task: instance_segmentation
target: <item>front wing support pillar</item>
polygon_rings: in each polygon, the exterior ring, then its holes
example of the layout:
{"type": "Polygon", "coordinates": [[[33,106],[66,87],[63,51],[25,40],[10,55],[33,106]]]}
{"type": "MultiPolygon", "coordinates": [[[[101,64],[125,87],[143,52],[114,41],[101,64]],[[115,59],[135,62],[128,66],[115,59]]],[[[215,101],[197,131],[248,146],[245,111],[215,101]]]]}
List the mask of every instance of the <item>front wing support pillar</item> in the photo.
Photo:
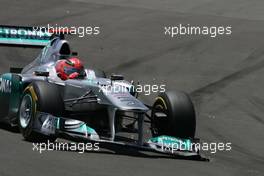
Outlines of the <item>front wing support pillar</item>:
{"type": "Polygon", "coordinates": [[[138,145],[142,146],[144,142],[144,128],[143,130],[144,126],[144,115],[143,113],[139,113],[137,114],[138,120],[138,145]]]}
{"type": "Polygon", "coordinates": [[[117,108],[112,107],[108,107],[109,124],[110,128],[110,141],[114,141],[115,137],[115,119],[117,108]]]}

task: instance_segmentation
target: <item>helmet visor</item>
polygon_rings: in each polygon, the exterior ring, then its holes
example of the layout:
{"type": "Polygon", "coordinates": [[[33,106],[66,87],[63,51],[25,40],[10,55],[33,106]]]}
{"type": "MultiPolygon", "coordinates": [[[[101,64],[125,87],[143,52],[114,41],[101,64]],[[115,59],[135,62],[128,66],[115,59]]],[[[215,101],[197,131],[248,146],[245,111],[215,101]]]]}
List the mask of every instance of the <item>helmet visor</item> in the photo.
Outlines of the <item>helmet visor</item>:
{"type": "Polygon", "coordinates": [[[85,70],[83,69],[79,69],[72,67],[64,67],[64,71],[67,75],[71,75],[71,74],[76,72],[77,74],[78,72],[79,76],[77,76],[81,78],[86,76],[85,70]]]}

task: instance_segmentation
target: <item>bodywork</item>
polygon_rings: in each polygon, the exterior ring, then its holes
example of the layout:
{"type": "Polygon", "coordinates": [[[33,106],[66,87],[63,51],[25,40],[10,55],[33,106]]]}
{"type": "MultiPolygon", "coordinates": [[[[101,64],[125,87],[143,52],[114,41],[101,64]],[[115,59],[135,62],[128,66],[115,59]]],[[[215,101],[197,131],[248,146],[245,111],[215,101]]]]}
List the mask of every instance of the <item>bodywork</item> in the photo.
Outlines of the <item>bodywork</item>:
{"type": "Polygon", "coordinates": [[[42,81],[51,83],[60,86],[65,108],[69,115],[61,116],[56,116],[43,112],[37,112],[37,119],[34,123],[34,130],[47,135],[61,136],[81,139],[87,141],[95,141],[103,143],[109,143],[136,147],[143,150],[148,150],[183,156],[200,156],[198,150],[191,147],[195,139],[181,139],[176,137],[164,136],[160,136],[148,139],[144,139],[144,124],[151,107],[146,105],[134,96],[133,86],[130,82],[123,80],[114,80],[97,76],[95,70],[91,69],[86,69],[86,77],[83,79],[79,79],[62,81],[57,75],[55,69],[55,65],[58,60],[71,57],[72,53],[69,42],[59,37],[56,37],[47,42],[37,58],[21,70],[19,69],[11,69],[12,72],[0,75],[0,116],[1,120],[9,123],[14,126],[17,124],[17,119],[21,97],[25,88],[31,83],[35,81],[42,81]],[[115,123],[118,112],[126,113],[130,113],[137,122],[137,133],[138,138],[133,142],[116,140],[116,130],[115,123]],[[98,110],[102,109],[107,110],[107,119],[109,136],[101,136],[89,123],[89,118],[98,118],[96,117],[90,117],[88,111],[93,110],[98,110]],[[80,112],[82,118],[77,117],[80,112]],[[185,148],[179,147],[183,144],[185,148]]]}

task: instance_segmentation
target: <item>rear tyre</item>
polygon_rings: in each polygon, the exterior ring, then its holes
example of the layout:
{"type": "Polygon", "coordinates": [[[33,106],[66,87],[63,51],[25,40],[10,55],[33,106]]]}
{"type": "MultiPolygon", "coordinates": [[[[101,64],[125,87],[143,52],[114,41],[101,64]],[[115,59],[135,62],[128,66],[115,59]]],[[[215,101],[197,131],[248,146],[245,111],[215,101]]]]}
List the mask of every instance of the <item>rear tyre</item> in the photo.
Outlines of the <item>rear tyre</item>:
{"type": "Polygon", "coordinates": [[[48,136],[34,131],[34,123],[36,119],[37,111],[49,113],[54,115],[58,115],[62,114],[64,110],[64,106],[57,85],[54,85],[47,82],[43,82],[37,81],[39,82],[34,82],[25,88],[21,101],[18,116],[18,124],[21,132],[25,140],[35,142],[55,141],[56,137],[52,136],[48,136]]]}
{"type": "Polygon", "coordinates": [[[186,93],[176,91],[178,92],[170,92],[162,93],[156,98],[151,115],[152,119],[151,127],[153,136],[158,136],[165,135],[178,137],[183,138],[194,138],[195,136],[196,123],[196,119],[194,107],[192,101],[186,93]]]}

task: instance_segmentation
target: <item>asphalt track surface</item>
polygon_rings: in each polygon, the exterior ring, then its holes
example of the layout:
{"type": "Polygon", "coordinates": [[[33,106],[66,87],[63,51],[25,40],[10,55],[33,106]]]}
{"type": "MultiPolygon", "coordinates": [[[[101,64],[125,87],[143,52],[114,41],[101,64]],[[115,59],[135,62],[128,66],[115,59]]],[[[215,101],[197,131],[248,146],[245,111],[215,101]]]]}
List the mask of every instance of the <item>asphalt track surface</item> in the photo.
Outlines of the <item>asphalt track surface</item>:
{"type": "MultiPolygon", "coordinates": [[[[0,176],[23,175],[31,176],[42,175],[65,175],[162,175],[257,175],[264,175],[264,152],[263,148],[264,140],[264,95],[263,91],[264,85],[264,32],[264,2],[260,0],[198,0],[163,0],[136,0],[132,1],[120,0],[100,0],[42,1],[30,0],[26,1],[12,0],[0,1],[0,24],[21,25],[38,25],[55,24],[71,26],[82,26],[97,25],[101,27],[101,34],[96,37],[69,37],[72,46],[89,67],[99,67],[110,73],[123,73],[127,79],[139,80],[143,83],[166,83],[168,89],[184,90],[192,95],[197,111],[197,137],[206,142],[232,142],[232,151],[219,151],[215,154],[202,152],[211,158],[211,162],[202,162],[167,158],[159,155],[141,154],[129,149],[124,149],[105,150],[101,152],[87,152],[81,155],[76,152],[58,151],[46,152],[42,154],[32,151],[32,144],[24,141],[20,134],[2,126],[0,130],[0,176]],[[220,25],[232,25],[232,36],[223,36],[212,38],[205,36],[184,36],[172,39],[164,35],[164,25],[176,25],[180,23],[205,26],[220,25]]],[[[37,55],[38,50],[1,47],[0,51],[1,55],[0,66],[0,73],[7,72],[10,66],[24,66],[37,55]]],[[[153,102],[154,95],[141,97],[149,103],[153,102]]]]}

